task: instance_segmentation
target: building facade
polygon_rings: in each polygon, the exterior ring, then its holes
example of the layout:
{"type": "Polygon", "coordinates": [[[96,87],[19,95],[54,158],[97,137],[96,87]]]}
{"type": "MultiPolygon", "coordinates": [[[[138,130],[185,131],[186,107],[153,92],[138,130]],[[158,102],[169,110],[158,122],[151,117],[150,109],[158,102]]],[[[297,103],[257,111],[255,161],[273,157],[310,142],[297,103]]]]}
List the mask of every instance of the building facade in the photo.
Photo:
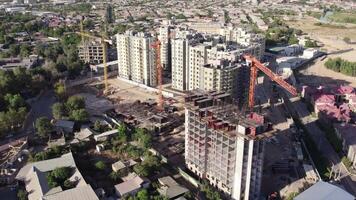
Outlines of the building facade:
{"type": "Polygon", "coordinates": [[[257,120],[247,117],[241,117],[241,113],[238,113],[238,108],[233,103],[231,96],[227,93],[215,92],[207,93],[195,93],[185,98],[186,105],[185,110],[185,159],[187,167],[194,173],[201,178],[208,180],[210,184],[227,194],[233,199],[243,199],[247,200],[252,199],[258,199],[260,194],[264,152],[264,144],[263,139],[259,140],[254,140],[258,135],[264,133],[267,129],[262,120],[257,120]]]}
{"type": "Polygon", "coordinates": [[[118,68],[118,76],[125,79],[131,80],[138,83],[153,87],[157,85],[157,79],[156,62],[155,49],[151,47],[156,40],[149,34],[140,32],[141,33],[128,32],[116,35],[117,39],[118,68]]]}
{"type": "Polygon", "coordinates": [[[103,50],[104,50],[103,46],[100,41],[92,40],[83,40],[78,46],[78,55],[79,59],[85,63],[94,64],[99,64],[103,63],[104,54],[103,50]]]}
{"type": "MultiPolygon", "coordinates": [[[[241,28],[233,28],[226,27],[218,29],[219,34],[201,33],[193,30],[178,28],[175,29],[175,38],[171,40],[172,64],[172,88],[181,91],[189,91],[197,89],[206,90],[212,88],[216,88],[213,90],[222,91],[228,88],[227,92],[232,92],[234,96],[237,96],[245,92],[236,93],[232,88],[237,88],[241,86],[247,88],[248,83],[248,79],[239,75],[240,70],[232,70],[221,66],[217,68],[216,63],[223,61],[233,63],[238,62],[242,54],[250,54],[259,59],[262,58],[264,51],[264,37],[258,35],[241,28]],[[230,82],[218,77],[221,71],[221,75],[228,75],[235,78],[230,82]],[[223,85],[227,83],[232,85],[220,87],[216,85],[223,85]],[[208,83],[211,78],[215,85],[208,83]],[[208,76],[213,76],[217,78],[216,80],[208,76]]],[[[247,77],[249,75],[244,72],[247,77]]]]}

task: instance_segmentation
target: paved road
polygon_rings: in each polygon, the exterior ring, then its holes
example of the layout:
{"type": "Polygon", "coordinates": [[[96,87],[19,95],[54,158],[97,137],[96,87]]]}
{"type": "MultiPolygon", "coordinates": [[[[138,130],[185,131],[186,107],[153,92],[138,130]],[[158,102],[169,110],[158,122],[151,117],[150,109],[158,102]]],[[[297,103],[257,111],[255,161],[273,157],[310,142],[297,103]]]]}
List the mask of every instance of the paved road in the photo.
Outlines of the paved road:
{"type": "Polygon", "coordinates": [[[34,129],[33,125],[35,121],[38,117],[46,116],[47,117],[52,118],[52,114],[51,109],[52,105],[56,102],[55,95],[53,90],[48,90],[50,91],[45,91],[41,97],[38,100],[31,104],[32,112],[28,117],[28,120],[25,122],[23,131],[20,132],[16,134],[11,138],[0,141],[0,146],[7,145],[15,140],[28,136],[34,133],[34,129]]]}
{"type": "Polygon", "coordinates": [[[294,97],[295,98],[290,98],[291,104],[290,108],[294,110],[292,112],[296,113],[300,117],[301,121],[307,129],[322,155],[335,165],[335,169],[341,170],[340,171],[341,178],[340,182],[345,188],[346,190],[356,196],[356,178],[349,175],[348,171],[342,163],[340,158],[326,138],[324,133],[317,125],[315,119],[313,119],[305,104],[298,98],[294,97]]]}

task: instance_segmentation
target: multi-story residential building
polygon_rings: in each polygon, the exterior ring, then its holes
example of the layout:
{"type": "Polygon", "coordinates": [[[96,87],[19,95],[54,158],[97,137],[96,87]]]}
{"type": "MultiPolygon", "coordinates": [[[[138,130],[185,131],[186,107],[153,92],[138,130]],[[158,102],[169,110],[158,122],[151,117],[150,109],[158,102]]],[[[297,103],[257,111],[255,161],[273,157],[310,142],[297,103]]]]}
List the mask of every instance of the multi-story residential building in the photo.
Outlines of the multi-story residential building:
{"type": "Polygon", "coordinates": [[[246,88],[248,88],[248,82],[249,74],[248,76],[249,69],[247,65],[242,65],[237,61],[233,61],[225,59],[220,60],[215,60],[207,64],[203,65],[200,69],[200,74],[202,77],[199,82],[199,89],[206,91],[213,91],[224,92],[222,91],[229,92],[238,101],[240,106],[245,100],[243,97],[245,96],[246,88]]]}
{"type": "Polygon", "coordinates": [[[227,93],[216,92],[202,93],[195,92],[185,98],[185,159],[187,167],[200,178],[207,179],[209,183],[230,196],[233,199],[241,200],[258,199],[260,194],[264,152],[264,139],[268,129],[264,122],[264,118],[256,114],[249,116],[243,118],[236,105],[234,105],[231,96],[227,93]]]}
{"type": "Polygon", "coordinates": [[[171,46],[172,52],[171,50],[172,55],[171,59],[172,69],[172,88],[182,91],[188,90],[187,89],[187,83],[188,71],[187,73],[188,66],[187,68],[188,63],[187,62],[188,40],[178,38],[180,39],[176,39],[172,40],[171,46]]]}
{"type": "Polygon", "coordinates": [[[85,63],[94,64],[98,64],[103,63],[104,54],[103,51],[104,50],[102,45],[100,41],[94,40],[83,40],[78,46],[78,53],[79,59],[83,61],[85,63]]]}
{"type": "Polygon", "coordinates": [[[241,45],[240,49],[245,49],[243,53],[248,53],[255,56],[257,59],[261,59],[263,57],[265,49],[265,38],[263,35],[254,33],[250,30],[246,28],[236,27],[224,27],[220,29],[220,34],[224,36],[227,42],[228,41],[234,42],[236,43],[240,45],[241,45]]]}
{"type": "Polygon", "coordinates": [[[139,83],[149,86],[153,87],[157,85],[157,78],[155,50],[152,46],[156,39],[147,33],[137,33],[129,31],[123,34],[117,34],[117,43],[118,65],[118,76],[139,83]]]}
{"type": "MultiPolygon", "coordinates": [[[[235,70],[231,70],[231,67],[210,67],[222,61],[226,63],[230,62],[236,65],[241,66],[238,62],[240,55],[244,53],[250,53],[250,47],[247,49],[240,45],[225,41],[226,36],[216,35],[205,35],[191,31],[188,34],[186,29],[182,35],[181,30],[176,32],[176,38],[172,40],[172,88],[182,91],[187,91],[196,89],[200,89],[204,90],[214,88],[218,91],[223,91],[229,88],[228,92],[232,92],[235,97],[242,99],[244,92],[235,93],[236,91],[231,88],[236,88],[240,85],[245,86],[242,88],[247,88],[248,80],[245,78],[247,70],[244,70],[244,78],[238,74],[241,72],[238,66],[235,70]],[[214,86],[206,81],[213,71],[225,72],[229,71],[229,74],[235,79],[229,79],[232,81],[227,81],[222,78],[217,78],[219,73],[215,73],[215,79],[210,78],[216,82],[214,86]],[[224,87],[217,86],[219,85],[224,85],[224,87]],[[212,71],[207,74],[208,70],[212,71]],[[225,84],[232,84],[228,86],[225,84]],[[239,96],[236,94],[242,94],[239,96]]],[[[252,46],[251,49],[255,49],[252,46]]]]}
{"type": "Polygon", "coordinates": [[[163,69],[167,71],[170,71],[171,69],[171,37],[172,37],[171,33],[172,33],[171,31],[173,27],[172,27],[168,25],[167,26],[163,26],[159,28],[159,32],[158,39],[160,40],[161,44],[161,50],[160,54],[161,58],[161,64],[163,69]]]}

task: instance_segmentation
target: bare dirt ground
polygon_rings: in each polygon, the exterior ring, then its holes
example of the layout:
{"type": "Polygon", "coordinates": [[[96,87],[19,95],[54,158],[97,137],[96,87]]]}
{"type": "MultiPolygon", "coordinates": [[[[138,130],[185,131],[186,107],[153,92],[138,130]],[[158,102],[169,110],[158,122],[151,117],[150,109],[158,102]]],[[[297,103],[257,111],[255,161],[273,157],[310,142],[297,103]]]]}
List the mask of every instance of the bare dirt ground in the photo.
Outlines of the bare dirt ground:
{"type": "MultiPolygon", "coordinates": [[[[349,37],[352,41],[356,41],[356,25],[351,25],[349,24],[345,25],[345,28],[334,28],[317,26],[314,24],[318,21],[310,17],[306,17],[301,20],[297,21],[293,21],[286,22],[292,27],[297,28],[308,34],[312,39],[319,41],[325,45],[321,48],[329,52],[345,49],[353,48],[354,50],[345,53],[332,55],[328,56],[328,58],[333,58],[340,57],[346,60],[356,62],[356,44],[348,44],[343,41],[343,37],[349,37]]],[[[316,81],[320,81],[320,84],[326,84],[331,81],[333,85],[336,83],[349,84],[354,87],[356,87],[356,78],[344,75],[325,68],[324,65],[327,59],[322,62],[319,58],[314,64],[300,71],[303,75],[307,75],[304,77],[305,81],[312,81],[314,85],[316,81]]]]}
{"type": "Polygon", "coordinates": [[[117,78],[113,78],[108,80],[109,84],[109,90],[114,91],[109,96],[109,98],[113,99],[117,99],[121,103],[131,103],[137,100],[144,101],[146,101],[150,99],[155,100],[156,100],[158,95],[155,93],[151,92],[139,87],[118,79],[117,78]]]}

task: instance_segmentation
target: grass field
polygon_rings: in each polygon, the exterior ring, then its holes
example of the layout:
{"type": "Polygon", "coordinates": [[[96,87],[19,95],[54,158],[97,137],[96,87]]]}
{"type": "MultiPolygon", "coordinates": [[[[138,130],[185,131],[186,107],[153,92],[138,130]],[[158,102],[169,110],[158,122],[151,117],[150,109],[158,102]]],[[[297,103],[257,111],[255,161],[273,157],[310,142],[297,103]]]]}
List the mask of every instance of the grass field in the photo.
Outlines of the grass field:
{"type": "Polygon", "coordinates": [[[329,17],[331,21],[339,23],[347,23],[356,24],[356,12],[335,12],[334,14],[329,17]]]}

